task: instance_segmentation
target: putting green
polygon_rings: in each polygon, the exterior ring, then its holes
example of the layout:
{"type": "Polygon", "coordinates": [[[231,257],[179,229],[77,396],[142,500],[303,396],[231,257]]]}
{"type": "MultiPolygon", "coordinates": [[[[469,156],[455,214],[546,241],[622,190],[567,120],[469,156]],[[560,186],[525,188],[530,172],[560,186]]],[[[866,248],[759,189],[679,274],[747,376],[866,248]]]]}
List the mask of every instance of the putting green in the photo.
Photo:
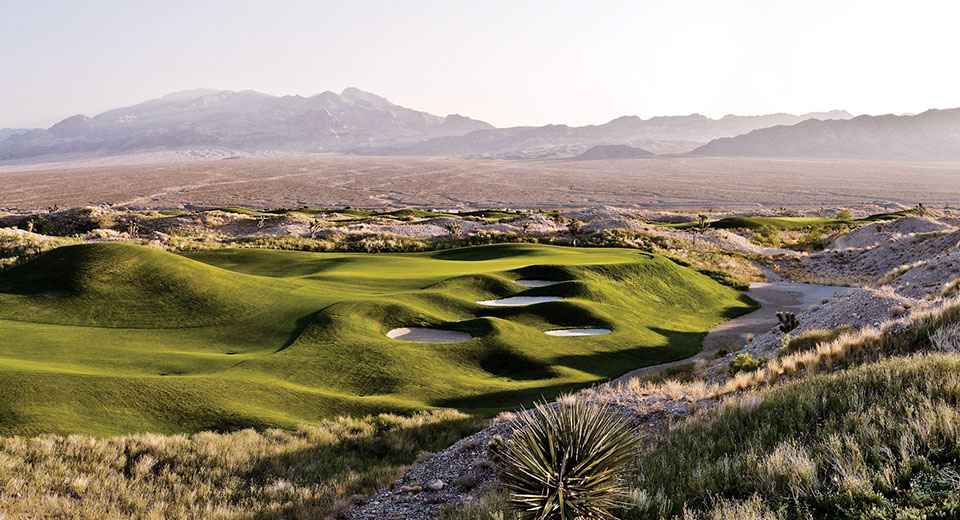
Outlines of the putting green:
{"type": "Polygon", "coordinates": [[[661,257],[631,250],[570,248],[538,245],[494,245],[415,254],[337,254],[246,249],[211,251],[182,256],[131,245],[101,243],[65,247],[44,254],[27,264],[0,273],[0,434],[170,432],[274,426],[288,427],[334,415],[454,407],[472,413],[491,414],[617,376],[635,368],[687,357],[698,351],[704,333],[715,324],[752,310],[755,304],[740,293],[661,257]],[[468,332],[474,339],[453,343],[425,343],[387,338],[386,332],[402,327],[423,327],[468,332]],[[486,307],[475,302],[514,296],[558,296],[564,300],[519,307],[486,307]],[[542,332],[570,328],[609,328],[611,334],[574,338],[554,338],[542,332]],[[556,280],[556,285],[527,288],[512,282],[517,279],[556,280]]]}

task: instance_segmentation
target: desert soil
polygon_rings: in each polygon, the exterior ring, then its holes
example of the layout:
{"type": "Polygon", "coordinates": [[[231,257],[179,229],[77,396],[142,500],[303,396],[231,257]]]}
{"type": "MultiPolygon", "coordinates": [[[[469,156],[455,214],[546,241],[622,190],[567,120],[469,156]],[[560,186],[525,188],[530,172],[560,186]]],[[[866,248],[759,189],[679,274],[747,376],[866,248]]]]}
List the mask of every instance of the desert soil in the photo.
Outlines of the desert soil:
{"type": "Polygon", "coordinates": [[[361,208],[416,207],[455,209],[502,207],[547,208],[575,208],[604,205],[638,208],[712,208],[741,209],[785,206],[810,208],[880,201],[935,206],[960,203],[960,163],[920,163],[751,158],[691,158],[685,157],[584,161],[516,161],[445,158],[310,156],[302,157],[248,158],[125,164],[114,161],[0,166],[0,180],[6,188],[0,192],[0,208],[35,209],[39,207],[102,204],[135,208],[211,207],[233,205],[267,208],[308,206],[323,207],[350,205],[361,208]]]}

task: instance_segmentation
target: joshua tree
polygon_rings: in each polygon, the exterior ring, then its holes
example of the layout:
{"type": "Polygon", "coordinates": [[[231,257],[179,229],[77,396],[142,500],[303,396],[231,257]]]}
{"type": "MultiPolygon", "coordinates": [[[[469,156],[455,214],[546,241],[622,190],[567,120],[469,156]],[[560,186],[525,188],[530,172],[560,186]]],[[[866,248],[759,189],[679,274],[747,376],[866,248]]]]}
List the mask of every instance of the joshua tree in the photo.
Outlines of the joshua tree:
{"type": "Polygon", "coordinates": [[[457,239],[461,237],[463,233],[463,228],[461,224],[457,222],[450,222],[444,225],[445,228],[449,233],[452,238],[457,239]]]}
{"type": "Polygon", "coordinates": [[[131,237],[136,237],[138,234],[140,226],[136,221],[130,220],[127,227],[128,235],[131,237]]]}
{"type": "Polygon", "coordinates": [[[29,233],[34,231],[35,224],[35,220],[31,218],[26,221],[26,229],[29,233]]]}
{"type": "Polygon", "coordinates": [[[315,219],[310,222],[309,228],[311,240],[315,238],[317,232],[323,227],[323,222],[319,219],[315,219]]]}
{"type": "Polygon", "coordinates": [[[524,221],[521,225],[522,233],[523,235],[527,235],[529,233],[529,229],[531,225],[532,224],[528,221],[524,221]]]}
{"type": "Polygon", "coordinates": [[[799,322],[794,312],[777,312],[776,316],[781,325],[779,327],[782,332],[787,333],[795,329],[799,326],[799,322]]]}
{"type": "Polygon", "coordinates": [[[257,222],[257,229],[261,231],[265,224],[266,218],[265,216],[259,216],[256,218],[257,222]]]}
{"type": "Polygon", "coordinates": [[[922,217],[926,216],[927,212],[927,210],[922,202],[916,205],[915,210],[916,214],[921,217],[922,217]]]}
{"type": "Polygon", "coordinates": [[[698,235],[702,234],[707,230],[709,226],[707,222],[707,215],[703,214],[698,214],[698,223],[694,230],[694,234],[693,245],[695,248],[698,235]]]}

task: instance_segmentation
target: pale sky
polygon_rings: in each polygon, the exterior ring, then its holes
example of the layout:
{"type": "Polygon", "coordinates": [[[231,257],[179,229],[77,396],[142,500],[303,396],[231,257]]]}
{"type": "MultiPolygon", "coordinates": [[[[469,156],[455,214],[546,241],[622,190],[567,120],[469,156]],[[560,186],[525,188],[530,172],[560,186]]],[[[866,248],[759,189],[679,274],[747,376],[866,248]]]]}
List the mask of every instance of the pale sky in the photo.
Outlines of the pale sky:
{"type": "Polygon", "coordinates": [[[710,116],[846,109],[854,113],[902,113],[960,106],[960,71],[956,56],[960,46],[960,1],[887,0],[503,0],[337,0],[109,1],[0,0],[0,127],[45,127],[77,112],[89,115],[185,89],[210,88],[307,95],[353,86],[382,95],[395,103],[441,115],[459,113],[498,125],[598,124],[623,115],[651,116],[701,113],[710,116]]]}

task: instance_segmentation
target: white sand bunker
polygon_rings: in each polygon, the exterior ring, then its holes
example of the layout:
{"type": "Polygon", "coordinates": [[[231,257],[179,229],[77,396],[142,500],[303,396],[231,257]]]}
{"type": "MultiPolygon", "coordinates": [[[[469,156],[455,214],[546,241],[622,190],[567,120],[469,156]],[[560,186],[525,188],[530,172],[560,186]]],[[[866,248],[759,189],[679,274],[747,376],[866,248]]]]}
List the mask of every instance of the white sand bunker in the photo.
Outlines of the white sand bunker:
{"type": "Polygon", "coordinates": [[[543,332],[548,335],[568,337],[577,336],[586,336],[601,335],[611,333],[612,329],[600,328],[572,328],[568,329],[558,329],[543,332]]]}
{"type": "Polygon", "coordinates": [[[535,304],[554,301],[559,301],[564,298],[557,296],[514,296],[516,297],[511,297],[494,300],[480,301],[476,303],[487,306],[522,306],[535,304]]]}
{"type": "Polygon", "coordinates": [[[418,327],[403,327],[390,330],[386,335],[389,338],[398,340],[431,343],[453,343],[467,341],[474,337],[468,332],[418,327]]]}
{"type": "Polygon", "coordinates": [[[534,288],[537,287],[542,287],[551,286],[560,283],[559,281],[542,280],[532,279],[520,279],[518,280],[514,280],[514,284],[515,283],[522,286],[534,288]]]}

